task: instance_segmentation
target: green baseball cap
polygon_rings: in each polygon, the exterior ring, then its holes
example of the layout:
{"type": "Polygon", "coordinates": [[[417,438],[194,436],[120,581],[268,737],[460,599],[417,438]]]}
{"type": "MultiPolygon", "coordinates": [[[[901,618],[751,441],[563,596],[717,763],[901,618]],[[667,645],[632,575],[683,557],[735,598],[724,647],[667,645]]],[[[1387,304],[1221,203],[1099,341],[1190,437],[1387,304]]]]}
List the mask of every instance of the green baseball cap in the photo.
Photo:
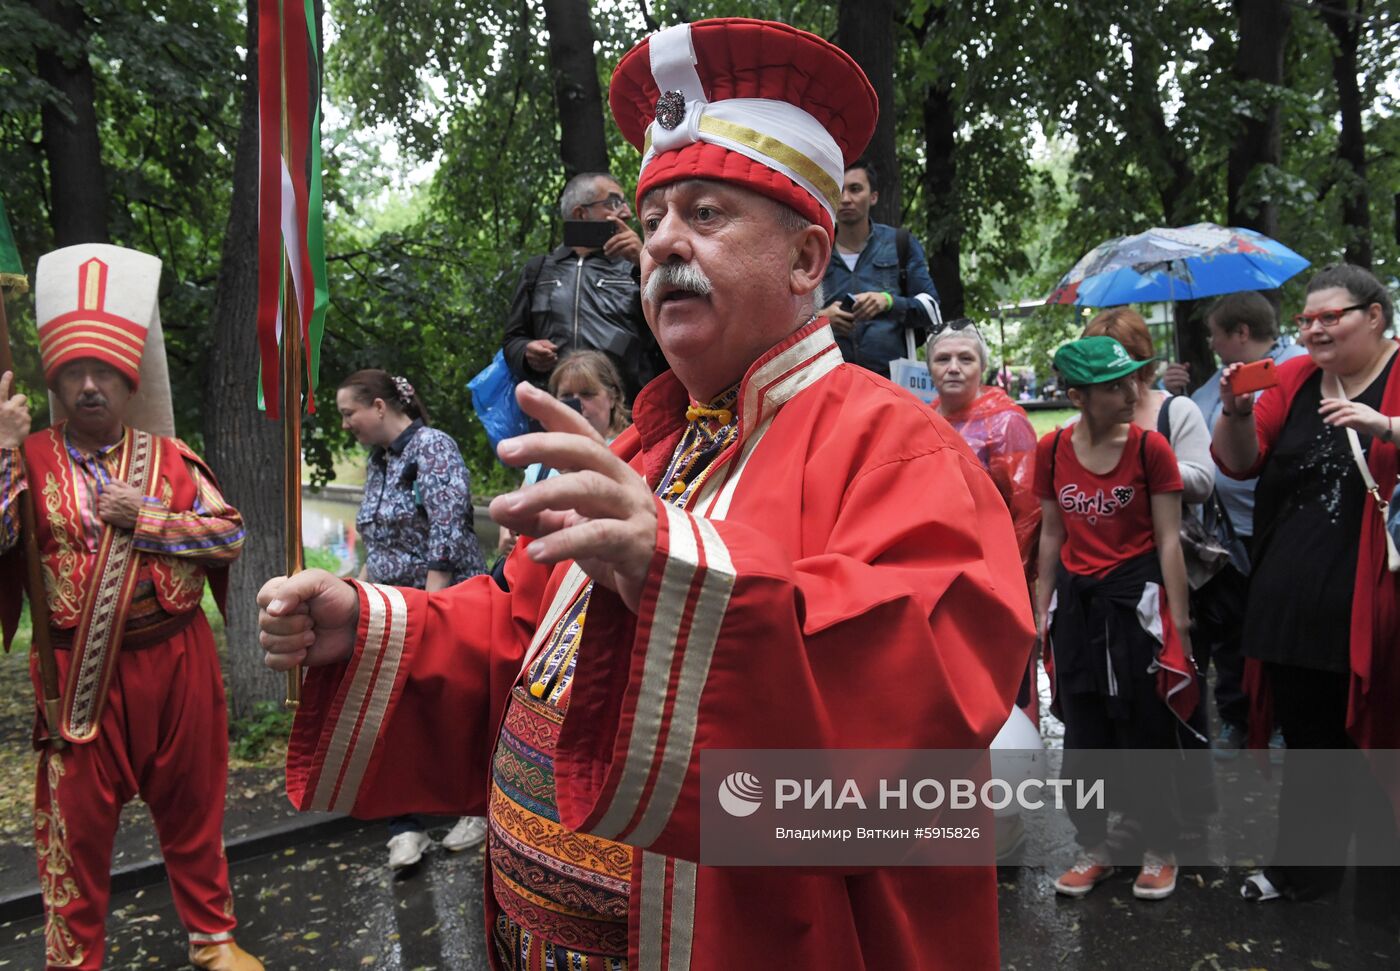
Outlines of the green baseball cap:
{"type": "Polygon", "coordinates": [[[1114,381],[1126,375],[1131,374],[1150,363],[1152,359],[1139,361],[1132,358],[1121,343],[1109,336],[1093,336],[1079,339],[1063,345],[1054,355],[1053,366],[1069,387],[1099,384],[1114,381]]]}

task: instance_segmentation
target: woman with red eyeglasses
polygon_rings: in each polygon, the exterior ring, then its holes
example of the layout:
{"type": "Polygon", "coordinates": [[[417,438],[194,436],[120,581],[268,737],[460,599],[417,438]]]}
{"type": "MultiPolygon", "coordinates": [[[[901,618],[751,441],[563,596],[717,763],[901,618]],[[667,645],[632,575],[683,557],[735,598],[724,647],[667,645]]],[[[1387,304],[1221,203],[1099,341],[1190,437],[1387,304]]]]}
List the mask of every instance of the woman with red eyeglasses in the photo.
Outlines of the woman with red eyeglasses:
{"type": "MultiPolygon", "coordinates": [[[[1242,634],[1257,727],[1279,722],[1287,745],[1274,864],[1248,878],[1240,891],[1248,900],[1308,899],[1338,888],[1352,835],[1357,836],[1357,862],[1400,861],[1392,799],[1397,790],[1393,762],[1376,782],[1359,758],[1308,750],[1400,750],[1400,574],[1388,569],[1384,502],[1395,490],[1400,459],[1400,381],[1390,293],[1368,270],[1343,264],[1326,267],[1309,281],[1304,311],[1294,318],[1307,354],[1278,366],[1278,385],[1258,394],[1233,394],[1230,381],[1241,365],[1227,367],[1221,377],[1222,413],[1213,432],[1213,454],[1224,473],[1240,479],[1257,476],[1254,566],[1242,634]],[[1358,448],[1377,490],[1369,488],[1356,454],[1358,448]],[[1294,866],[1303,859],[1337,861],[1329,866],[1294,866]]],[[[1400,911],[1399,870],[1364,864],[1357,871],[1357,913],[1393,920],[1400,911]]]]}

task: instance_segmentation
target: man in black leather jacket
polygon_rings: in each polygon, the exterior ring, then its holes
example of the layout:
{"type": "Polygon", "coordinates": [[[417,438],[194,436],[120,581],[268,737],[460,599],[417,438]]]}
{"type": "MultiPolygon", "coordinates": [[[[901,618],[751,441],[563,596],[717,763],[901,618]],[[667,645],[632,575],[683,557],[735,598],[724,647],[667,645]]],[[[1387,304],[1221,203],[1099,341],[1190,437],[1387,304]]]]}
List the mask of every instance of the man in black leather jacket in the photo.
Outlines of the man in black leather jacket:
{"type": "Polygon", "coordinates": [[[609,354],[625,382],[628,401],[646,383],[667,367],[642,314],[637,269],[643,243],[627,223],[632,214],[621,186],[607,173],[584,173],[571,178],[560,200],[563,219],[612,221],[617,229],[601,249],[563,246],[527,261],[516,289],[504,332],[503,347],[507,362],[517,376],[543,388],[557,361],[573,349],[595,349],[609,354]]]}

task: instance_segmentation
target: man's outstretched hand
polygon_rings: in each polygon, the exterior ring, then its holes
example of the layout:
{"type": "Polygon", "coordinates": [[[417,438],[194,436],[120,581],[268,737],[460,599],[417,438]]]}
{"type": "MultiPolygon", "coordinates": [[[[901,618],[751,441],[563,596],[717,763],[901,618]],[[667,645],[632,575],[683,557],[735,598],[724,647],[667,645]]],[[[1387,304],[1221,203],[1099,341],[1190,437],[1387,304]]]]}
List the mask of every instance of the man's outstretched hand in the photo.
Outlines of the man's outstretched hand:
{"type": "Polygon", "coordinates": [[[353,652],[359,612],[358,595],[353,587],[327,571],[311,569],[289,578],[284,576],[270,579],[258,592],[260,642],[265,652],[265,664],[272,669],[282,671],[299,664],[317,666],[347,660],[353,652]]]}
{"type": "Polygon", "coordinates": [[[522,411],[539,421],[546,430],[501,441],[497,454],[509,465],[522,466],[541,461],[563,473],[498,497],[490,503],[490,516],[497,524],[533,538],[525,553],[536,562],[551,564],[572,559],[597,582],[617,592],[629,610],[637,611],[645,578],[656,547],[657,521],[654,496],[644,479],[610,451],[581,415],[526,382],[515,389],[522,411]]]}

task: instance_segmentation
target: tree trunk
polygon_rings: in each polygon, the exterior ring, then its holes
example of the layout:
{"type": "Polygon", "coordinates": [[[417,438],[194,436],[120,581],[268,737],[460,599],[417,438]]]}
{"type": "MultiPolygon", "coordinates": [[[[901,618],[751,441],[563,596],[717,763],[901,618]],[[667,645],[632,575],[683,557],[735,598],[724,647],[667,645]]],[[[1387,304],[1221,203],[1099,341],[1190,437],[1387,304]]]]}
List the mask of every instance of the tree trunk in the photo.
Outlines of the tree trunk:
{"type": "Polygon", "coordinates": [[[1364,21],[1360,17],[1365,5],[1364,0],[1357,0],[1355,12],[1351,11],[1347,0],[1320,0],[1318,5],[1322,17],[1339,45],[1333,59],[1333,75],[1336,86],[1341,122],[1337,151],[1338,162],[1348,170],[1341,182],[1343,224],[1347,229],[1346,262],[1370,269],[1372,262],[1372,246],[1368,188],[1366,178],[1365,135],[1362,120],[1362,97],[1358,80],[1358,48],[1364,21]]]}
{"type": "MultiPolygon", "coordinates": [[[[1131,108],[1127,118],[1130,138],[1135,135],[1142,146],[1141,151],[1156,184],[1164,226],[1177,227],[1196,222],[1200,217],[1196,191],[1197,174],[1192,164],[1193,158],[1175,131],[1168,125],[1163,104],[1157,93],[1157,80],[1160,75],[1159,52],[1148,43],[1139,43],[1134,39],[1132,46],[1133,57],[1129,75],[1131,86],[1131,108]]],[[[1205,324],[1198,312],[1198,301],[1177,300],[1172,305],[1173,332],[1167,352],[1171,360],[1188,364],[1193,376],[1213,373],[1215,365],[1205,324]]]]}
{"type": "Polygon", "coordinates": [[[930,273],[938,292],[942,314],[946,320],[964,316],[964,289],[960,265],[961,224],[957,184],[956,110],[950,88],[945,78],[929,86],[923,105],[923,119],[926,147],[925,167],[922,178],[924,203],[928,219],[927,255],[930,273]]]}
{"type": "Polygon", "coordinates": [[[205,455],[219,478],[226,497],[242,514],[247,537],[242,553],[231,569],[226,627],[228,646],[226,663],[231,717],[245,718],[258,700],[282,700],[284,679],[265,668],[257,638],[255,593],[266,579],[284,573],[282,486],[282,424],[269,420],[257,410],[255,380],[260,368],[256,340],[258,149],[257,84],[258,0],[247,0],[246,72],[231,205],[218,278],[204,408],[205,455]]]}
{"type": "Polygon", "coordinates": [[[1149,54],[1143,53],[1147,45],[1134,44],[1131,74],[1135,115],[1129,121],[1141,139],[1144,152],[1150,159],[1149,169],[1157,185],[1163,220],[1165,226],[1181,226],[1196,221],[1199,216],[1193,196],[1196,178],[1191,156],[1177,134],[1168,124],[1161,98],[1157,94],[1157,80],[1160,74],[1160,64],[1149,54]]]}
{"type": "Polygon", "coordinates": [[[876,92],[880,108],[876,128],[864,156],[875,164],[879,178],[879,198],[870,215],[875,221],[897,226],[901,225],[901,187],[895,141],[896,116],[894,86],[895,45],[894,38],[894,0],[841,0],[838,13],[837,42],[865,72],[876,92]]]}
{"type": "MultiPolygon", "coordinates": [[[[1230,149],[1227,172],[1227,219],[1229,225],[1247,227],[1271,237],[1278,235],[1278,206],[1272,198],[1257,203],[1247,198],[1248,182],[1259,167],[1279,167],[1282,158],[1281,111],[1278,99],[1271,95],[1265,104],[1256,104],[1252,114],[1240,113],[1234,139],[1230,149]]],[[[1291,21],[1291,6],[1283,0],[1235,0],[1239,30],[1239,39],[1234,66],[1235,81],[1242,86],[1250,82],[1263,83],[1281,91],[1284,81],[1284,52],[1291,21]]]]}
{"type": "Polygon", "coordinates": [[[66,108],[46,100],[42,109],[42,145],[49,166],[51,210],[55,245],[60,248],[77,243],[108,243],[108,198],[96,117],[93,72],[87,56],[87,24],[84,12],[76,0],[34,0],[35,10],[71,40],[76,50],[65,52],[41,47],[37,55],[38,76],[58,91],[67,102],[66,108]]]}
{"type": "Polygon", "coordinates": [[[560,129],[560,154],[567,178],[582,172],[606,172],[609,168],[603,121],[602,101],[594,51],[595,37],[586,0],[545,0],[545,19],[549,37],[548,48],[560,129]]]}

